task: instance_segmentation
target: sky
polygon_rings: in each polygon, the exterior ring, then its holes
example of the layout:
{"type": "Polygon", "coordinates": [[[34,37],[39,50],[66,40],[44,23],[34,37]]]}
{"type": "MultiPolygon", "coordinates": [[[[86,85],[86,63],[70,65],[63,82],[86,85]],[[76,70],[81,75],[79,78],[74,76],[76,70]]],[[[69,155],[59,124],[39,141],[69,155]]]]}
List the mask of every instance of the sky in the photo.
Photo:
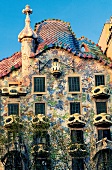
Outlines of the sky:
{"type": "Polygon", "coordinates": [[[71,27],[73,32],[75,33],[77,38],[84,36],[89,39],[96,43],[98,43],[99,38],[105,22],[109,20],[112,14],[112,0],[0,0],[0,61],[4,58],[12,56],[15,52],[17,52],[21,50],[21,45],[18,41],[18,34],[21,32],[24,27],[25,20],[25,16],[22,12],[26,5],[30,5],[31,9],[32,9],[34,14],[30,15],[32,29],[34,29],[34,27],[35,23],[39,22],[45,19],[60,19],[66,22],[70,22],[71,27]]]}

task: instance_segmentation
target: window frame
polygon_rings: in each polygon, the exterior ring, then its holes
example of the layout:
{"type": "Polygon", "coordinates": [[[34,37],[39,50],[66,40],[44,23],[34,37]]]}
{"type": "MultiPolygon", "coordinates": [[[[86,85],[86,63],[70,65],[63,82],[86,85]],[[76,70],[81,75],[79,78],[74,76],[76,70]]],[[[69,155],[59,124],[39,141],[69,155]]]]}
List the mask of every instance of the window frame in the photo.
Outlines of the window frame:
{"type": "Polygon", "coordinates": [[[71,141],[72,143],[76,143],[83,144],[84,142],[84,134],[83,130],[79,129],[75,130],[71,130],[71,141]],[[72,137],[75,136],[76,138],[76,139],[72,137]],[[79,135],[80,132],[80,136],[79,135]],[[75,135],[74,136],[74,134],[75,134],[75,135]],[[79,139],[80,138],[80,141],[79,139]]]}
{"type": "Polygon", "coordinates": [[[94,75],[94,83],[95,87],[102,85],[104,85],[105,87],[106,83],[106,77],[104,73],[97,73],[94,75]],[[104,84],[96,85],[96,77],[95,76],[100,76],[103,75],[104,77],[104,84]]]}
{"type": "Polygon", "coordinates": [[[82,159],[72,158],[72,170],[79,170],[80,167],[82,169],[80,170],[84,170],[84,160],[81,158],[82,159]],[[80,165],[80,166],[79,167],[79,165],[80,165]]]}
{"type": "Polygon", "coordinates": [[[112,141],[111,131],[110,128],[97,128],[97,141],[99,141],[102,140],[102,139],[107,137],[108,140],[112,141]],[[110,133],[105,137],[105,135],[104,135],[104,131],[109,131],[110,133]],[[99,131],[102,131],[102,132],[100,132],[100,134],[99,134],[99,131]],[[107,136],[109,135],[109,138],[107,136]],[[100,139],[100,138],[102,138],[100,139]],[[110,139],[109,139],[110,138],[110,139]]]}
{"type": "Polygon", "coordinates": [[[46,80],[46,75],[36,75],[32,77],[32,93],[34,94],[38,94],[43,95],[41,94],[46,94],[46,89],[47,91],[46,87],[46,83],[47,85],[46,80]],[[45,91],[43,92],[35,92],[34,89],[34,78],[41,78],[41,77],[45,78],[45,91]]]}
{"type": "Polygon", "coordinates": [[[97,115],[103,113],[108,113],[108,102],[105,100],[96,100],[95,102],[95,106],[96,112],[97,115]],[[98,113],[97,110],[97,104],[96,103],[106,103],[106,112],[104,112],[98,113]]]}
{"type": "Polygon", "coordinates": [[[7,107],[8,111],[7,114],[8,116],[12,115],[15,115],[20,116],[20,103],[18,102],[12,102],[14,103],[11,102],[9,103],[8,103],[7,107]],[[18,115],[16,114],[11,114],[9,115],[9,104],[18,104],[18,115]]]}
{"type": "Polygon", "coordinates": [[[71,113],[71,103],[79,103],[80,105],[80,110],[79,114],[81,114],[81,110],[82,106],[80,101],[71,101],[73,102],[69,102],[69,111],[70,115],[74,114],[75,113],[79,113],[77,112],[71,113]]]}
{"type": "Polygon", "coordinates": [[[45,113],[44,114],[40,113],[39,114],[45,115],[46,115],[46,103],[44,102],[36,102],[34,103],[34,115],[37,116],[38,114],[35,114],[36,112],[35,113],[36,109],[35,105],[36,107],[36,104],[44,104],[45,108],[45,113]]]}
{"type": "Polygon", "coordinates": [[[82,92],[81,83],[81,75],[77,74],[71,74],[67,76],[67,81],[68,85],[67,90],[69,94],[78,94],[82,92]],[[79,78],[79,85],[80,91],[69,91],[69,78],[74,78],[77,77],[79,78]]]}

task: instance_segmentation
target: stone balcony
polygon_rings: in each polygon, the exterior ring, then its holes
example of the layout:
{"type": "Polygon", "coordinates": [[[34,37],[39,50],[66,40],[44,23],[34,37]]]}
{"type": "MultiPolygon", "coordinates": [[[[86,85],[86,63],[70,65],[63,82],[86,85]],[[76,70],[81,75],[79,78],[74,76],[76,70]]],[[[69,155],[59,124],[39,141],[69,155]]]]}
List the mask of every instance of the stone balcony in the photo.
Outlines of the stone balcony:
{"type": "Polygon", "coordinates": [[[94,115],[93,122],[94,125],[97,126],[104,127],[108,127],[112,125],[112,116],[109,114],[105,113],[101,113],[97,115],[94,115]]]}
{"type": "Polygon", "coordinates": [[[9,87],[2,87],[0,88],[1,92],[1,95],[6,96],[15,96],[26,95],[27,93],[27,88],[22,86],[11,86],[9,87]]]}
{"type": "Polygon", "coordinates": [[[82,115],[78,113],[75,113],[71,115],[70,116],[67,123],[68,127],[73,128],[83,128],[84,127],[86,123],[83,115],[82,115]]]}
{"type": "Polygon", "coordinates": [[[15,131],[19,129],[17,128],[22,128],[23,126],[22,120],[19,116],[15,115],[9,115],[11,116],[6,116],[4,119],[4,125],[5,129],[13,131],[15,130],[15,131]]]}
{"type": "Polygon", "coordinates": [[[36,156],[42,158],[47,158],[49,155],[50,154],[47,147],[44,143],[38,143],[38,144],[33,146],[32,149],[31,153],[32,153],[33,156],[36,156]]]}
{"type": "Polygon", "coordinates": [[[69,151],[68,151],[71,157],[76,158],[83,158],[87,156],[88,154],[87,148],[86,144],[82,143],[81,144],[79,143],[75,143],[71,144],[71,146],[69,147],[69,151]]]}
{"type": "Polygon", "coordinates": [[[93,88],[91,92],[92,92],[92,97],[95,98],[102,98],[100,99],[105,98],[109,98],[110,94],[110,92],[109,88],[103,85],[99,85],[101,86],[97,86],[93,88]]]}
{"type": "Polygon", "coordinates": [[[50,128],[50,123],[48,118],[46,118],[48,117],[42,114],[37,114],[39,115],[34,116],[32,120],[32,126],[35,130],[39,131],[37,130],[48,130],[49,126],[50,128]]]}

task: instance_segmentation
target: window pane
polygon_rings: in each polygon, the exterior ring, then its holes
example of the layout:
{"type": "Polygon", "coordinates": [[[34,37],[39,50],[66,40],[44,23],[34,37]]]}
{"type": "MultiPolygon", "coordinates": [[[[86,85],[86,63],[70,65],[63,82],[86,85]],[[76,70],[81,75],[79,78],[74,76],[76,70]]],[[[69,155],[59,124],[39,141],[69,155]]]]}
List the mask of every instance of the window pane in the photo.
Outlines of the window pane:
{"type": "Polygon", "coordinates": [[[101,129],[99,130],[98,131],[98,140],[101,140],[103,138],[107,138],[108,140],[112,140],[111,139],[110,129],[105,130],[101,129]]]}
{"type": "Polygon", "coordinates": [[[95,75],[95,86],[104,85],[105,85],[104,75],[95,75]]]}
{"type": "Polygon", "coordinates": [[[107,106],[106,102],[96,102],[97,115],[98,114],[103,113],[107,113],[107,106]]]}
{"type": "Polygon", "coordinates": [[[74,102],[70,103],[70,114],[79,113],[80,113],[80,102],[74,102]]]}
{"type": "Polygon", "coordinates": [[[103,137],[103,130],[101,129],[102,130],[98,130],[98,141],[102,139],[103,137]]]}
{"type": "Polygon", "coordinates": [[[8,115],[19,115],[19,104],[8,104],[8,115]]]}
{"type": "Polygon", "coordinates": [[[35,103],[35,115],[41,114],[45,114],[45,103],[35,103]]]}
{"type": "Polygon", "coordinates": [[[106,130],[103,130],[103,135],[104,139],[106,136],[108,140],[112,140],[111,139],[110,129],[106,130]]]}
{"type": "Polygon", "coordinates": [[[68,77],[69,91],[70,92],[76,91],[80,91],[80,81],[79,77],[68,77]]]}
{"type": "Polygon", "coordinates": [[[72,170],[84,170],[84,166],[83,159],[74,159],[73,157],[72,162],[72,170]]]}
{"type": "Polygon", "coordinates": [[[34,77],[34,92],[45,92],[45,77],[34,77]]]}
{"type": "Polygon", "coordinates": [[[83,143],[83,131],[81,130],[71,130],[71,139],[73,143],[83,143]]]}

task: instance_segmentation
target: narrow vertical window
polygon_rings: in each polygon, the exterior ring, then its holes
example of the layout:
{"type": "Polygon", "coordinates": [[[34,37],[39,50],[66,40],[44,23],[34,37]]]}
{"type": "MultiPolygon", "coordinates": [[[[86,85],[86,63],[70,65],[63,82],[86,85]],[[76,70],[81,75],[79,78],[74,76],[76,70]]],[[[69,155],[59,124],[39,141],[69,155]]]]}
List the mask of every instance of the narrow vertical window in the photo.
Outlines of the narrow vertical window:
{"type": "Polygon", "coordinates": [[[35,115],[41,114],[45,114],[45,103],[35,103],[35,115]]]}
{"type": "Polygon", "coordinates": [[[80,113],[80,102],[71,102],[70,105],[70,114],[79,113],[80,113]]]}
{"type": "Polygon", "coordinates": [[[12,104],[8,104],[8,115],[19,115],[19,104],[17,103],[10,103],[12,104]]]}
{"type": "Polygon", "coordinates": [[[68,77],[69,91],[70,92],[80,92],[80,77],[68,77]]]}
{"type": "Polygon", "coordinates": [[[84,164],[83,159],[74,159],[73,157],[72,162],[72,170],[84,170],[84,164]]]}
{"type": "Polygon", "coordinates": [[[104,85],[105,85],[105,80],[104,75],[95,75],[95,86],[104,85]]]}
{"type": "Polygon", "coordinates": [[[34,77],[34,92],[45,92],[45,77],[34,77]]]}
{"type": "Polygon", "coordinates": [[[111,136],[110,129],[104,129],[106,130],[102,129],[99,129],[98,132],[98,141],[104,138],[108,138],[106,139],[111,140],[111,136]]]}
{"type": "Polygon", "coordinates": [[[107,113],[107,103],[105,102],[96,102],[96,106],[97,114],[103,113],[107,113]]]}
{"type": "Polygon", "coordinates": [[[83,143],[83,131],[81,130],[71,130],[71,139],[72,143],[83,143]]]}

